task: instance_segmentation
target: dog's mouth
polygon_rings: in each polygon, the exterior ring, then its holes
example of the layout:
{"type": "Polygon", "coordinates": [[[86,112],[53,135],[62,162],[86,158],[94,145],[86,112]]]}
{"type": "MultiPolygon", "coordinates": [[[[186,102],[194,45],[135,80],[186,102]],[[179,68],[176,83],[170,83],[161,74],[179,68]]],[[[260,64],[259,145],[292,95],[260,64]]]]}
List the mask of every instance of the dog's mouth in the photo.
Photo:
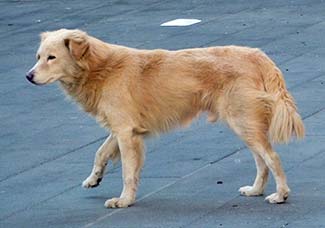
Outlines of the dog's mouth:
{"type": "Polygon", "coordinates": [[[33,84],[36,85],[41,86],[39,85],[44,85],[44,83],[40,83],[36,82],[33,78],[28,78],[30,77],[26,76],[27,80],[33,84]]]}
{"type": "Polygon", "coordinates": [[[38,86],[49,84],[55,81],[54,77],[50,77],[47,81],[43,82],[36,82],[34,79],[34,75],[30,76],[31,75],[26,75],[26,79],[30,82],[35,85],[39,85],[38,86]]]}

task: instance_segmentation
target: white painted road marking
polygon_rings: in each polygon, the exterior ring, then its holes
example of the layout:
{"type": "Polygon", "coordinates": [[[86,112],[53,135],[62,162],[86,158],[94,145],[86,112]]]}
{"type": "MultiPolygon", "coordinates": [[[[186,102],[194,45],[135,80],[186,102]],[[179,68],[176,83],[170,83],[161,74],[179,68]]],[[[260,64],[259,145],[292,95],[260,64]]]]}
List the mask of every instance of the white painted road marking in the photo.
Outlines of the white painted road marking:
{"type": "Polygon", "coordinates": [[[168,21],[164,23],[163,23],[159,26],[188,26],[201,22],[201,20],[197,19],[176,19],[174,20],[168,21]]]}

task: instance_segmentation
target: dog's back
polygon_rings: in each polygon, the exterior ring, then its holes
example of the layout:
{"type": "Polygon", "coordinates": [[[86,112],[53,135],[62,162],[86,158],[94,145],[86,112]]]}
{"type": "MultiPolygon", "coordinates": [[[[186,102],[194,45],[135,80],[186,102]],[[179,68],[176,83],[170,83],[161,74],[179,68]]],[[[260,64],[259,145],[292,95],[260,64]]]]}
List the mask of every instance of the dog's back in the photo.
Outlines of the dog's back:
{"type": "Polygon", "coordinates": [[[264,119],[267,123],[262,131],[269,131],[269,136],[273,142],[287,142],[293,133],[298,137],[302,137],[304,132],[302,121],[296,111],[296,107],[291,95],[287,91],[281,71],[275,65],[264,53],[257,49],[233,46],[227,46],[175,51],[156,50],[152,51],[135,50],[134,55],[136,56],[137,74],[130,75],[130,93],[139,114],[139,121],[146,130],[154,132],[166,131],[176,126],[188,123],[201,112],[208,112],[210,119],[215,120],[219,118],[227,121],[240,114],[247,113],[247,109],[265,111],[264,119]]]}

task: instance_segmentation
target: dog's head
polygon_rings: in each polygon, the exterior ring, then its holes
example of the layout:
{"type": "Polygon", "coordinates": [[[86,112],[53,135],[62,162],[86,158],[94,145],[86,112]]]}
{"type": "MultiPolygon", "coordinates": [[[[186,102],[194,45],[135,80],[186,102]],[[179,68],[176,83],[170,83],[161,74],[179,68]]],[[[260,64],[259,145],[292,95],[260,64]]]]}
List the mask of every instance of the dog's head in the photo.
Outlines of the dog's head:
{"type": "Polygon", "coordinates": [[[41,34],[41,42],[36,55],[36,64],[29,71],[26,76],[29,81],[37,85],[42,85],[51,83],[60,80],[67,79],[82,69],[80,62],[87,54],[89,47],[88,35],[86,33],[79,30],[70,30],[63,29],[51,32],[45,32],[41,34]]]}

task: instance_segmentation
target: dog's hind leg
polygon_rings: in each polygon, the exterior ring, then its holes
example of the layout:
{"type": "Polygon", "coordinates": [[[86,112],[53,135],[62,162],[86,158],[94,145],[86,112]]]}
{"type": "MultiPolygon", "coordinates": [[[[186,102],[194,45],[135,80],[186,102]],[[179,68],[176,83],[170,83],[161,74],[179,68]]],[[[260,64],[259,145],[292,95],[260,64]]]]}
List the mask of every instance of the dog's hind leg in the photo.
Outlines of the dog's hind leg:
{"type": "Polygon", "coordinates": [[[288,187],[285,174],[282,168],[280,159],[277,153],[273,150],[271,145],[268,141],[267,139],[263,141],[262,140],[260,141],[250,142],[250,147],[254,149],[254,150],[264,161],[267,166],[271,171],[274,177],[276,183],[276,187],[277,191],[274,193],[266,197],[265,200],[269,202],[270,203],[284,203],[287,198],[288,198],[290,191],[289,187],[288,187]]]}
{"type": "Polygon", "coordinates": [[[260,152],[260,154],[263,158],[265,162],[272,172],[273,175],[276,182],[276,186],[277,192],[273,193],[264,199],[270,203],[284,203],[287,198],[288,198],[290,191],[289,187],[288,187],[285,174],[282,168],[280,159],[277,153],[272,149],[271,144],[270,146],[263,148],[260,152]]]}
{"type": "Polygon", "coordinates": [[[251,196],[256,196],[263,195],[264,190],[267,183],[268,178],[268,174],[269,170],[263,159],[258,153],[251,149],[254,157],[257,171],[256,177],[253,185],[251,186],[244,186],[239,189],[239,192],[242,194],[240,195],[251,196]]]}
{"type": "Polygon", "coordinates": [[[254,121],[250,123],[249,118],[245,117],[240,118],[228,118],[228,124],[233,130],[246,144],[250,149],[252,153],[255,160],[256,167],[256,171],[257,171],[255,180],[253,186],[244,186],[238,189],[241,195],[250,196],[258,196],[263,194],[268,179],[268,175],[269,169],[262,156],[261,155],[261,146],[257,146],[262,142],[267,140],[267,136],[264,134],[259,134],[260,130],[259,129],[264,125],[255,122],[259,120],[254,118],[254,121]]]}
{"type": "Polygon", "coordinates": [[[138,184],[140,176],[140,172],[143,165],[144,159],[144,150],[143,139],[141,135],[134,132],[134,129],[127,130],[123,130],[123,132],[118,132],[117,137],[118,143],[120,150],[122,164],[123,182],[123,190],[119,198],[114,198],[110,199],[105,202],[105,206],[111,208],[116,208],[127,207],[133,204],[135,201],[138,184]]]}
{"type": "Polygon", "coordinates": [[[285,175],[281,165],[280,159],[277,153],[273,150],[268,137],[268,132],[270,121],[272,117],[272,105],[273,100],[261,92],[252,90],[244,91],[239,91],[236,92],[238,93],[230,94],[230,101],[228,101],[226,112],[224,116],[230,127],[234,130],[237,135],[244,140],[253,153],[256,161],[257,169],[257,175],[253,186],[245,187],[240,188],[240,192],[245,195],[258,195],[262,194],[267,180],[268,171],[266,170],[270,169],[276,182],[277,192],[265,198],[271,203],[283,203],[288,197],[290,190],[287,184],[285,175]]]}
{"type": "Polygon", "coordinates": [[[82,186],[86,188],[92,188],[98,186],[102,179],[104,174],[105,168],[109,159],[115,160],[119,155],[119,149],[116,137],[114,135],[110,135],[101,146],[96,153],[94,163],[94,165],[91,173],[87,179],[83,181],[82,186]]]}
{"type": "Polygon", "coordinates": [[[240,135],[244,140],[248,146],[252,151],[254,155],[257,167],[257,175],[254,183],[252,187],[243,187],[238,190],[242,193],[241,194],[249,196],[257,195],[261,195],[263,193],[267,180],[268,173],[268,169],[270,169],[274,177],[276,184],[277,192],[272,194],[264,199],[271,203],[284,203],[288,197],[290,190],[287,184],[286,177],[284,172],[282,168],[280,159],[277,153],[273,150],[271,145],[266,134],[261,131],[254,131],[251,127],[249,131],[246,130],[245,133],[240,135]]]}

